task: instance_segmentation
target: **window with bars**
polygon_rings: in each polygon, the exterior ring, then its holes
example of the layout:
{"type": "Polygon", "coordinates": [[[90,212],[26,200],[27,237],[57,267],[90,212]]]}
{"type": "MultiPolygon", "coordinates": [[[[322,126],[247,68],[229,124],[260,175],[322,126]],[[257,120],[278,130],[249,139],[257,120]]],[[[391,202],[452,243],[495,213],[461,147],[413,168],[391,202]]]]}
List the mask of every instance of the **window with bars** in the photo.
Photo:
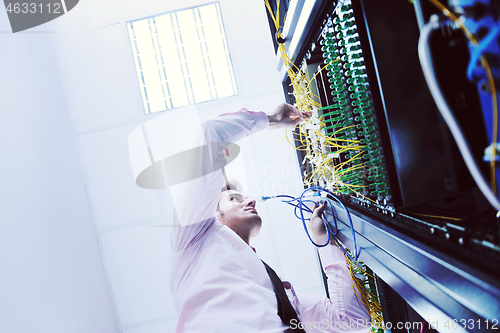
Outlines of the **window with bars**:
{"type": "Polygon", "coordinates": [[[128,23],[127,25],[144,106],[146,113],[153,113],[183,106],[213,100],[238,94],[237,89],[218,2],[194,8],[178,11],[128,23]]]}

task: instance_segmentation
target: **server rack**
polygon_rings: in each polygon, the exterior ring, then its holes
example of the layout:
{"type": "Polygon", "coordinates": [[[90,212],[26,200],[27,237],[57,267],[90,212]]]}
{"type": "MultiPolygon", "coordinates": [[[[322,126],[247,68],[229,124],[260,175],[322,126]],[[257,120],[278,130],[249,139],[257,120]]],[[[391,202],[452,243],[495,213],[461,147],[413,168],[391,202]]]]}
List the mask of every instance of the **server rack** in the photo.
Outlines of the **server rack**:
{"type": "MultiPolygon", "coordinates": [[[[428,321],[439,332],[473,332],[496,331],[500,314],[500,253],[499,226],[494,210],[477,188],[438,110],[422,73],[417,51],[421,29],[433,14],[440,14],[440,10],[427,1],[387,1],[349,0],[336,2],[297,0],[280,4],[288,11],[280,38],[276,38],[276,30],[272,31],[276,45],[281,42],[296,66],[316,71],[315,90],[322,107],[332,107],[322,110],[321,121],[338,122],[338,114],[349,114],[343,118],[359,119],[347,124],[362,130],[352,134],[377,150],[379,155],[369,155],[367,159],[379,161],[377,176],[382,175],[383,181],[365,173],[356,181],[366,185],[364,195],[355,195],[348,190],[338,194],[350,210],[361,259],[376,274],[386,322],[428,321]],[[353,49],[361,55],[363,84],[369,91],[360,102],[356,101],[366,90],[354,86],[358,80],[353,79],[344,91],[358,93],[348,101],[355,104],[344,108],[336,103],[348,95],[336,86],[335,71],[340,71],[339,77],[349,78],[346,72],[361,67],[353,67],[353,49]],[[326,63],[325,52],[334,52],[339,61],[329,65],[331,77],[319,69],[326,63]],[[347,21],[356,28],[356,40],[349,44],[347,21]],[[346,58],[342,58],[337,40],[328,41],[340,33],[346,58]],[[370,123],[357,117],[370,109],[370,123]],[[391,306],[399,310],[391,313],[391,306]]],[[[492,138],[491,108],[483,80],[470,81],[458,69],[467,67],[472,49],[463,34],[447,22],[430,40],[432,56],[444,94],[460,123],[476,160],[482,161],[484,149],[492,138]]],[[[482,27],[499,23],[500,7],[492,1],[452,1],[453,8],[472,17],[478,38],[487,35],[482,27]]],[[[339,240],[352,249],[352,236],[346,213],[338,208],[339,240]]],[[[276,65],[282,76],[285,95],[292,104],[294,100],[289,77],[281,57],[277,54],[276,65]]],[[[490,49],[488,56],[492,64],[500,61],[497,41],[490,49]]],[[[388,332],[415,332],[413,327],[385,327],[388,332]]],[[[306,163],[302,165],[306,175],[314,166],[306,163]]],[[[488,163],[481,164],[483,174],[489,174],[488,163]]],[[[298,152],[299,162],[304,161],[304,152],[298,152]]],[[[500,78],[499,71],[492,69],[493,76],[500,78]]],[[[346,161],[350,158],[340,155],[335,158],[346,161]]]]}

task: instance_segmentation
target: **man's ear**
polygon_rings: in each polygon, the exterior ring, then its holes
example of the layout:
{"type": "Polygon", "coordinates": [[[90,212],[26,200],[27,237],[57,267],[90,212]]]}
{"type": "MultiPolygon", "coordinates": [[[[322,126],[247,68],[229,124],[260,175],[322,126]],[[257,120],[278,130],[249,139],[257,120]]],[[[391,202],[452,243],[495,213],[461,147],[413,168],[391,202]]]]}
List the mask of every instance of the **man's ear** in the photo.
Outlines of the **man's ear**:
{"type": "Polygon", "coordinates": [[[217,220],[218,218],[220,222],[221,218],[222,217],[224,216],[224,214],[220,208],[219,203],[217,204],[216,213],[217,220]]]}

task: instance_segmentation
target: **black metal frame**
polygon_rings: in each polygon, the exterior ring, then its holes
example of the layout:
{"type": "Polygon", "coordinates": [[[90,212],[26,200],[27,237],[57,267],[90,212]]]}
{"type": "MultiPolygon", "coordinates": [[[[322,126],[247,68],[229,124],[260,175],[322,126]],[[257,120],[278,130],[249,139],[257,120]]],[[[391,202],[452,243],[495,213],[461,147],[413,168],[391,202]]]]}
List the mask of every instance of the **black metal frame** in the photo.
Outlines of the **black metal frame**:
{"type": "MultiPolygon", "coordinates": [[[[461,260],[451,257],[411,237],[386,226],[372,218],[361,213],[350,210],[353,223],[360,260],[366,263],[377,275],[394,289],[425,320],[437,321],[443,323],[438,328],[439,332],[451,331],[456,332],[485,332],[494,330],[484,330],[488,319],[490,327],[499,320],[500,308],[500,280],[492,272],[486,273],[461,260]],[[447,321],[451,324],[452,319],[472,319],[476,324],[474,328],[465,330],[461,329],[452,330],[443,326],[447,321]],[[478,320],[484,325],[478,328],[478,320]]],[[[349,248],[353,250],[353,242],[346,212],[335,203],[340,241],[349,248]]]]}
{"type": "MultiPolygon", "coordinates": [[[[386,160],[394,160],[394,143],[404,148],[392,135],[395,130],[412,131],[410,124],[398,118],[398,107],[402,102],[393,94],[402,88],[388,82],[389,69],[382,61],[384,54],[379,40],[385,36],[378,32],[374,42],[372,32],[377,13],[373,6],[380,8],[393,29],[402,29],[393,24],[403,24],[406,30],[411,31],[411,36],[396,37],[415,48],[411,59],[412,68],[402,76],[404,80],[410,76],[414,86],[406,86],[406,93],[411,92],[412,88],[418,90],[421,105],[426,105],[412,140],[418,142],[419,136],[425,135],[428,140],[427,146],[415,148],[416,170],[426,168],[429,149],[433,151],[433,171],[425,186],[420,186],[418,177],[409,173],[402,176],[397,163],[388,163],[391,187],[396,184],[402,185],[393,189],[396,211],[387,210],[382,205],[358,204],[355,199],[346,201],[353,217],[354,227],[361,259],[423,318],[437,320],[439,332],[485,332],[486,322],[491,327],[500,316],[500,285],[498,260],[488,261],[496,256],[486,257],[486,245],[467,241],[467,237],[480,237],[480,233],[473,234],[469,231],[467,223],[477,223],[482,220],[482,216],[463,222],[451,222],[432,220],[430,224],[409,215],[399,208],[430,201],[435,209],[445,209],[449,207],[457,211],[451,216],[465,217],[455,198],[466,197],[479,211],[486,212],[483,198],[473,186],[454,145],[437,111],[423,78],[416,53],[418,37],[418,28],[434,9],[428,4],[414,0],[417,16],[412,6],[407,2],[360,0],[353,3],[371,88],[378,93],[373,94],[378,119],[387,119],[387,123],[379,123],[379,130],[385,132],[383,141],[386,160]],[[475,324],[473,328],[453,330],[452,320],[473,320],[475,324]],[[463,224],[464,228],[453,229],[452,223],[463,224]],[[395,15],[401,17],[403,22],[392,22],[395,15]],[[447,178],[448,183],[432,184],[447,178]],[[427,126],[430,118],[433,124],[427,126]]],[[[300,46],[293,54],[289,54],[296,64],[300,63],[311,47],[318,39],[323,19],[332,9],[332,2],[317,0],[303,31],[295,31],[300,46]]],[[[336,211],[339,218],[339,239],[351,249],[353,245],[346,214],[338,205],[336,211]]],[[[288,78],[282,70],[285,98],[290,102],[288,78]]],[[[289,46],[293,36],[286,36],[285,48],[289,46]]],[[[303,161],[304,153],[297,150],[298,161],[303,161]]],[[[294,13],[290,14],[296,22],[299,16],[294,13]]],[[[466,99],[471,100],[470,91],[466,99]]],[[[465,212],[472,209],[466,206],[465,212]]]]}

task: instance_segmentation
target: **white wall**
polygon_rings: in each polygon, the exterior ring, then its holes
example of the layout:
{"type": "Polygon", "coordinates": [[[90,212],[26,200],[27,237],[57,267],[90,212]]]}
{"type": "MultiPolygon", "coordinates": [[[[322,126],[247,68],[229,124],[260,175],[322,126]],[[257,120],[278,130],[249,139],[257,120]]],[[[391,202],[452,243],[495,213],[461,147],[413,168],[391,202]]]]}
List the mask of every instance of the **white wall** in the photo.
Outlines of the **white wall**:
{"type": "Polygon", "coordinates": [[[101,258],[86,190],[85,180],[68,114],[68,108],[54,43],[57,34],[42,32],[52,30],[50,26],[36,28],[27,33],[12,34],[5,10],[0,10],[0,108],[1,112],[0,131],[0,332],[38,333],[110,333],[119,331],[101,258]]]}
{"type": "MultiPolygon", "coordinates": [[[[73,130],[73,137],[66,122],[67,137],[61,136],[61,130],[46,131],[26,125],[20,125],[24,133],[44,133],[54,146],[76,144],[84,173],[83,178],[76,163],[76,150],[62,156],[73,157],[75,165],[64,164],[64,172],[68,177],[63,186],[77,183],[87,188],[90,208],[84,216],[90,226],[91,213],[95,224],[95,231],[120,331],[127,333],[173,332],[177,319],[168,287],[169,223],[171,219],[172,203],[168,191],[145,190],[136,186],[131,169],[127,143],[130,132],[142,123],[155,117],[144,113],[125,24],[129,21],[161,13],[206,3],[199,0],[180,1],[136,0],[83,0],[70,12],[54,21],[52,26],[56,33],[49,36],[26,36],[27,51],[38,50],[38,44],[47,39],[55,40],[59,60],[52,60],[55,55],[53,48],[46,49],[44,55],[51,58],[50,66],[39,74],[40,78],[48,76],[53,67],[60,72],[61,83],[53,76],[57,89],[49,85],[42,88],[60,97],[49,99],[59,101],[61,111],[68,112],[73,130]]],[[[239,94],[225,99],[201,103],[195,107],[201,120],[219,113],[237,111],[243,106],[252,110],[265,109],[269,111],[283,99],[281,84],[275,67],[274,53],[263,0],[221,0],[220,5],[239,94]]],[[[271,265],[283,278],[292,282],[298,291],[309,291],[315,294],[324,294],[315,249],[309,244],[300,224],[293,216],[292,208],[276,200],[257,205],[264,222],[260,235],[252,241],[259,255],[271,265]]],[[[250,196],[284,193],[295,195],[300,193],[301,186],[295,152],[283,139],[284,133],[270,131],[240,141],[250,196]]],[[[59,193],[55,187],[45,188],[49,195],[44,199],[51,202],[53,196],[58,194],[63,197],[56,201],[54,210],[62,209],[56,203],[63,199],[82,203],[86,202],[69,191],[59,193]]],[[[61,151],[49,145],[38,150],[45,157],[61,151]]],[[[59,128],[60,119],[42,118],[44,125],[59,128]]],[[[25,69],[19,85],[30,82],[31,70],[25,69]]],[[[194,107],[167,111],[176,115],[194,107]]],[[[19,99],[21,90],[10,88],[15,98],[19,99]]],[[[103,311],[108,321],[114,321],[113,314],[103,311]]],[[[26,170],[31,177],[36,177],[38,170],[26,170]]],[[[62,211],[73,217],[74,208],[62,211]]],[[[29,61],[36,61],[34,52],[31,56],[26,55],[29,61]]],[[[73,283],[76,277],[69,275],[67,283],[73,283]]],[[[67,233],[81,232],[70,228],[67,233]]],[[[62,252],[63,245],[54,248],[62,252]]],[[[103,273],[96,268],[94,275],[103,273]]],[[[80,271],[76,269],[70,272],[75,275],[80,271]]],[[[25,206],[17,203],[17,209],[25,206]]],[[[90,329],[86,332],[101,332],[90,329]]],[[[19,68],[22,60],[17,60],[19,68]]]]}

